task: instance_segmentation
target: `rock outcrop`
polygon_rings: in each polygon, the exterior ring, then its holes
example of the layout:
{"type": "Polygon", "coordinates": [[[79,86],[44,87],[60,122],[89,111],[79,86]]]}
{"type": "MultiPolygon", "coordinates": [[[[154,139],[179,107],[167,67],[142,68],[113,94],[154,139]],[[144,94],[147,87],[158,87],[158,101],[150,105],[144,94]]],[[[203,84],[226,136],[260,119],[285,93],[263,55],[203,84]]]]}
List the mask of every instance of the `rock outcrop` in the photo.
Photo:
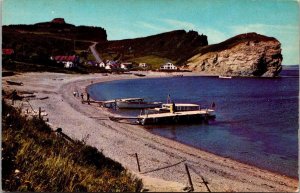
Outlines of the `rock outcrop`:
{"type": "Polygon", "coordinates": [[[249,33],[236,36],[218,44],[211,45],[201,48],[198,54],[189,59],[182,69],[186,69],[194,71],[203,72],[214,75],[241,76],[252,76],[273,77],[278,75],[282,68],[281,64],[282,60],[281,49],[281,44],[277,39],[253,33],[249,33]]]}

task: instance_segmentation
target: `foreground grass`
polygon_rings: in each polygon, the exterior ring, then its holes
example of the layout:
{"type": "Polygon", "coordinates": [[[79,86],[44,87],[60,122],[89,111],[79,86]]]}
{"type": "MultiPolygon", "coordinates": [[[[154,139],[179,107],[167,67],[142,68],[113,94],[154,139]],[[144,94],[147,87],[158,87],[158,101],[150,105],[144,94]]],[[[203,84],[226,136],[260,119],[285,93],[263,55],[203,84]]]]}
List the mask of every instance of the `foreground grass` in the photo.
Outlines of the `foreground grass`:
{"type": "Polygon", "coordinates": [[[44,121],[34,118],[29,120],[19,114],[20,112],[2,101],[2,187],[4,191],[59,192],[72,192],[76,191],[89,192],[107,192],[140,191],[142,187],[141,180],[136,178],[125,170],[122,165],[106,157],[95,148],[86,145],[84,141],[77,141],[70,143],[63,138],[56,135],[44,121]]]}

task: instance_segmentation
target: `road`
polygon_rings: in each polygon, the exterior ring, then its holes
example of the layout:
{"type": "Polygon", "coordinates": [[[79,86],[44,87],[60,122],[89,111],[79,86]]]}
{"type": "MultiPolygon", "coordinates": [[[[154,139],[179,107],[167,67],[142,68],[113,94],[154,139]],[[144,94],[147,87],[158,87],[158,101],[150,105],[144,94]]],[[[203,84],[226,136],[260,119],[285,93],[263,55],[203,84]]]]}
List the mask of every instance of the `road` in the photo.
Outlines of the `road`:
{"type": "Polygon", "coordinates": [[[99,54],[96,49],[97,42],[93,42],[93,45],[90,46],[90,49],[95,58],[98,63],[101,63],[102,61],[102,59],[101,59],[99,54]]]}

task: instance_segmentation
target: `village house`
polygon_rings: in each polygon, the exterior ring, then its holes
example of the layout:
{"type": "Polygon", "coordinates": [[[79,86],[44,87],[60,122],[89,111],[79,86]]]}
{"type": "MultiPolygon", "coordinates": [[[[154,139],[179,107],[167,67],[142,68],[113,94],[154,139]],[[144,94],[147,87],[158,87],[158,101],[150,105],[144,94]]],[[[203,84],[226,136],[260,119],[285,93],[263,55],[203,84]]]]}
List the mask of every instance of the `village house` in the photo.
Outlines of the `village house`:
{"type": "Polygon", "coordinates": [[[74,55],[72,56],[56,56],[49,58],[57,62],[58,63],[64,64],[65,69],[66,68],[70,68],[77,67],[78,64],[80,60],[79,57],[78,57],[74,55]]]}
{"type": "Polygon", "coordinates": [[[139,67],[144,69],[148,68],[148,64],[144,63],[139,63],[139,67]]]}
{"type": "Polygon", "coordinates": [[[12,49],[3,48],[2,51],[2,55],[9,56],[14,54],[14,50],[12,49]]]}
{"type": "Polygon", "coordinates": [[[104,62],[100,62],[102,63],[99,63],[99,67],[105,68],[106,64],[104,62]]]}
{"type": "Polygon", "coordinates": [[[108,70],[112,70],[120,68],[120,65],[115,61],[111,60],[107,60],[106,62],[105,69],[108,70]]]}
{"type": "Polygon", "coordinates": [[[132,62],[125,62],[120,64],[120,68],[124,70],[127,70],[132,68],[132,62]]]}
{"type": "Polygon", "coordinates": [[[167,63],[161,66],[160,69],[161,70],[168,70],[173,71],[171,70],[176,70],[179,68],[177,67],[173,64],[171,62],[167,62],[167,63]]]}

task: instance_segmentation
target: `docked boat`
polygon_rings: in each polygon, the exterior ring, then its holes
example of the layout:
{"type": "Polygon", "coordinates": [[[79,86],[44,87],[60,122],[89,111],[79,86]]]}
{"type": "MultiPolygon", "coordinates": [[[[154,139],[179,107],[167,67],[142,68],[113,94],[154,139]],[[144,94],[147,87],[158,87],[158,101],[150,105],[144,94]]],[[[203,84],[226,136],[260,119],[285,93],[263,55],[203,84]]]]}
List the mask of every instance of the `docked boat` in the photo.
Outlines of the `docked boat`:
{"type": "MultiPolygon", "coordinates": [[[[177,112],[180,111],[178,112],[185,111],[193,111],[200,110],[200,105],[194,104],[178,103],[174,103],[175,107],[175,111],[177,112]]],[[[162,107],[160,108],[155,108],[155,110],[162,113],[165,112],[170,112],[173,105],[173,103],[168,103],[166,104],[162,104],[162,107]]]]}
{"type": "Polygon", "coordinates": [[[116,100],[116,105],[118,108],[129,109],[138,109],[153,108],[160,107],[162,103],[160,102],[147,102],[142,98],[126,98],[124,99],[120,99],[116,100]]]}

